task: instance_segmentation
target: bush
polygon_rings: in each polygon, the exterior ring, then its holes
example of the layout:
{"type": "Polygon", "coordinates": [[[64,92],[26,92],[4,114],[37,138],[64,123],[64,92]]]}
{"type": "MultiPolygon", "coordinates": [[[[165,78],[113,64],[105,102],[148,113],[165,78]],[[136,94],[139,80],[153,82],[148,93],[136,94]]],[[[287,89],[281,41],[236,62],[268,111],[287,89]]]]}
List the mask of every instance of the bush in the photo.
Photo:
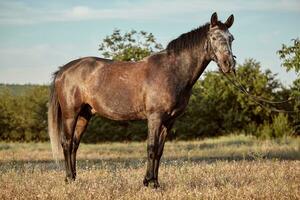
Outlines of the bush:
{"type": "Polygon", "coordinates": [[[0,140],[13,141],[44,141],[48,140],[47,125],[47,104],[49,93],[48,86],[33,86],[29,87],[26,87],[25,91],[20,94],[15,94],[7,88],[2,89],[0,92],[0,140]]]}
{"type": "Polygon", "coordinates": [[[274,133],[274,137],[280,137],[287,136],[292,134],[292,129],[288,120],[288,117],[282,113],[278,113],[280,114],[278,115],[273,118],[273,122],[272,126],[274,133]]]}
{"type": "Polygon", "coordinates": [[[274,132],[272,127],[273,126],[268,123],[264,123],[259,129],[258,133],[260,133],[257,136],[263,139],[269,139],[273,137],[274,133],[274,132]]]}
{"type": "Polygon", "coordinates": [[[292,134],[292,129],[287,116],[282,113],[279,113],[279,114],[274,117],[273,116],[272,122],[271,124],[267,122],[266,122],[261,126],[258,128],[258,132],[257,136],[263,139],[276,138],[280,138],[288,136],[292,134]]]}

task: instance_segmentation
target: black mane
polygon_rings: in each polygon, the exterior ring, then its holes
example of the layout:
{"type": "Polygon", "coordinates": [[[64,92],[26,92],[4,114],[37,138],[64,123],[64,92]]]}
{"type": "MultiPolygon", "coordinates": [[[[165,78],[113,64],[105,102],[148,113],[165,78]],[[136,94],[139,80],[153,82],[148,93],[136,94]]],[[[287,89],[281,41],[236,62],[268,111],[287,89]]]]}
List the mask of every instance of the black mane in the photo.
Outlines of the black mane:
{"type": "Polygon", "coordinates": [[[166,49],[168,53],[173,52],[177,53],[185,49],[190,49],[203,43],[206,38],[209,28],[210,24],[208,23],[204,25],[189,32],[185,33],[181,35],[177,38],[173,40],[168,44],[166,49]]]}

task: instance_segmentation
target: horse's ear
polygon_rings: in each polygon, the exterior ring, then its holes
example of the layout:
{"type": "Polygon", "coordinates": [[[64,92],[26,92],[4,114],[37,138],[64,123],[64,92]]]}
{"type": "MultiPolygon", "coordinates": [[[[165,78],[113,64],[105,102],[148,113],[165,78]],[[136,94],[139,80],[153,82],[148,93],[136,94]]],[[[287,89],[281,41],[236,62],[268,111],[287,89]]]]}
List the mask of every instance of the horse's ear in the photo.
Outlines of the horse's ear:
{"type": "Polygon", "coordinates": [[[234,21],[234,16],[232,15],[234,14],[230,15],[228,19],[226,20],[225,24],[228,29],[231,27],[234,21]]]}
{"type": "Polygon", "coordinates": [[[211,17],[211,27],[212,27],[216,26],[218,21],[218,17],[216,12],[214,12],[211,17]]]}

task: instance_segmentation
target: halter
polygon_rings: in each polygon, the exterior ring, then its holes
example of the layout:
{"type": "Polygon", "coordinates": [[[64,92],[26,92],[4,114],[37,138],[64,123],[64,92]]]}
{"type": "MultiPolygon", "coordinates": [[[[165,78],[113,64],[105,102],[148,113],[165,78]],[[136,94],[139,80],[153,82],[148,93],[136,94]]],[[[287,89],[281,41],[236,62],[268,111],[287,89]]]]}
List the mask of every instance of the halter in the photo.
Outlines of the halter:
{"type": "Polygon", "coordinates": [[[216,53],[215,55],[215,50],[212,46],[211,44],[211,40],[210,37],[207,37],[207,41],[205,47],[206,51],[211,51],[212,52],[212,56],[211,59],[217,63],[218,63],[217,60],[216,53]]]}
{"type": "MultiPolygon", "coordinates": [[[[206,49],[207,51],[211,51],[212,53],[211,59],[217,63],[218,65],[218,61],[215,51],[216,51],[214,47],[211,45],[211,40],[209,36],[207,39],[208,40],[208,44],[206,44],[206,49]]],[[[233,58],[233,64],[234,62],[232,69],[232,70],[234,73],[235,75],[235,71],[236,59],[235,61],[236,56],[232,54],[232,51],[231,54],[233,58]]]]}

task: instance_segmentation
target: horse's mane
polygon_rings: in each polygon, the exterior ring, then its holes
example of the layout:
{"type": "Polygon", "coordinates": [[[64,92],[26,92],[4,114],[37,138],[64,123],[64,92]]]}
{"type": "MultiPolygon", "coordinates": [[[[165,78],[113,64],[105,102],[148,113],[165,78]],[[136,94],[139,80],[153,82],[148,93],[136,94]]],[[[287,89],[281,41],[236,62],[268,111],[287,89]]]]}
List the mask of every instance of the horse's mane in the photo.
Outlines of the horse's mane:
{"type": "Polygon", "coordinates": [[[177,38],[173,40],[168,44],[166,49],[168,53],[173,52],[177,53],[185,49],[190,49],[200,45],[204,42],[207,37],[207,32],[208,34],[210,24],[208,23],[207,23],[202,26],[191,31],[183,34],[181,35],[177,38]]]}

